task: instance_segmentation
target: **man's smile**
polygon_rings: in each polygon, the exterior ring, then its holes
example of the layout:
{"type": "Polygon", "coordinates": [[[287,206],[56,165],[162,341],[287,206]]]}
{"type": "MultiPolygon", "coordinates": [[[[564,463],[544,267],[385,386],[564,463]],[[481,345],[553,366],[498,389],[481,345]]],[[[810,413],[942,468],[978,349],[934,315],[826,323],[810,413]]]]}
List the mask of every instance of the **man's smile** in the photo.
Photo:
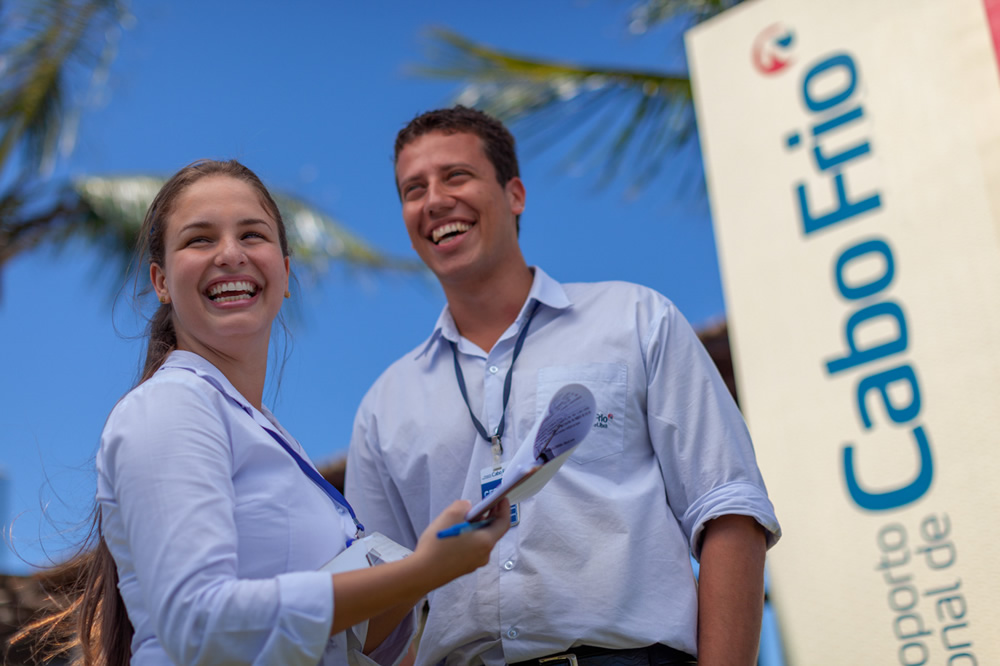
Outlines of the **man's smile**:
{"type": "Polygon", "coordinates": [[[473,225],[465,222],[452,222],[434,229],[431,233],[431,241],[437,245],[446,244],[472,228],[473,225]]]}

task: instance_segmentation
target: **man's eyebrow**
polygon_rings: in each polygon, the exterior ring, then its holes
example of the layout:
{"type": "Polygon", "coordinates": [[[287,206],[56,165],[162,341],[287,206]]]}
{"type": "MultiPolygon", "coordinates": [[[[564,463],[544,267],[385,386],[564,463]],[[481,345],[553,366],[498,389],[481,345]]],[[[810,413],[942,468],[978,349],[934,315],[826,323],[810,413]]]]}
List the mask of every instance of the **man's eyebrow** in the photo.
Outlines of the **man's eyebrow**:
{"type": "MultiPolygon", "coordinates": [[[[458,161],[460,162],[456,162],[438,165],[431,169],[432,172],[443,172],[457,167],[475,170],[474,164],[458,161]]],[[[420,179],[423,177],[423,172],[411,175],[412,176],[400,181],[401,184],[410,181],[420,179]]]]}
{"type": "Polygon", "coordinates": [[[453,163],[447,164],[441,166],[440,169],[442,171],[458,167],[473,169],[475,168],[471,163],[461,162],[457,162],[453,163]]]}

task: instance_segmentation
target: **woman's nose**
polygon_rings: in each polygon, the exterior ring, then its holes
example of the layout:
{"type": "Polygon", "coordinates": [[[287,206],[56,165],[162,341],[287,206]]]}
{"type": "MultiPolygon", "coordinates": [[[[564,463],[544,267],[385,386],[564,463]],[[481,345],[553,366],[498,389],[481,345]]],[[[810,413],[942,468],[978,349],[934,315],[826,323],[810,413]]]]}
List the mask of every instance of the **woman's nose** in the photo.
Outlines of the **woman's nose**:
{"type": "Polygon", "coordinates": [[[216,258],[217,265],[239,265],[246,262],[246,255],[237,238],[221,238],[216,258]]]}

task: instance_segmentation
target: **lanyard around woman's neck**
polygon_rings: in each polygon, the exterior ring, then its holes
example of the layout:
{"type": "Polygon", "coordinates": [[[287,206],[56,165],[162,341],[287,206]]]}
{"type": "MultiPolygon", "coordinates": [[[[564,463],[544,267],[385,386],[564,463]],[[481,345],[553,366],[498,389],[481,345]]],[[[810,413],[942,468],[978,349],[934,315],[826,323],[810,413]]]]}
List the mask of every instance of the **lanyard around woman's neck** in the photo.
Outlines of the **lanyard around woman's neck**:
{"type": "MultiPolygon", "coordinates": [[[[271,428],[263,424],[254,414],[255,409],[244,400],[237,400],[231,396],[218,379],[208,374],[202,373],[193,368],[186,365],[171,366],[191,372],[200,377],[225,396],[236,403],[253,419],[255,423],[269,434],[285,451],[289,453],[306,475],[324,491],[334,503],[341,506],[347,510],[351,516],[357,531],[355,537],[347,540],[348,547],[357,538],[364,537],[364,526],[358,521],[353,509],[342,494],[337,489],[318,473],[316,469],[302,458],[281,436],[271,428]]],[[[260,411],[256,410],[262,419],[266,419],[260,411]]]]}
{"type": "MultiPolygon", "coordinates": [[[[263,429],[268,432],[293,458],[306,475],[328,495],[333,502],[345,508],[349,512],[357,530],[356,538],[364,537],[364,527],[358,520],[353,509],[339,490],[328,481],[311,465],[300,456],[279,434],[268,428],[263,429]]],[[[348,547],[355,539],[347,539],[348,547]]]]}
{"type": "Polygon", "coordinates": [[[527,319],[515,343],[510,366],[507,373],[504,384],[501,417],[494,434],[490,436],[485,428],[475,415],[469,401],[464,376],[459,363],[456,342],[449,341],[453,352],[454,367],[457,381],[463,398],[474,426],[481,437],[491,444],[495,462],[498,462],[503,450],[502,441],[505,425],[506,410],[511,389],[513,368],[522,348],[531,322],[539,306],[539,302],[535,301],[528,314],[527,319]]]}

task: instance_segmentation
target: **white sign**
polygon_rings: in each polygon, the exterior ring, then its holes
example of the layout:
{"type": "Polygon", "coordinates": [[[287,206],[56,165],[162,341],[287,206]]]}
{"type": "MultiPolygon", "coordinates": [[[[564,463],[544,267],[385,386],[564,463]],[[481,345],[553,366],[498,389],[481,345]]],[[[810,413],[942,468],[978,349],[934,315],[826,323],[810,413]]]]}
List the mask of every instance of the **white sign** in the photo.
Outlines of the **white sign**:
{"type": "Polygon", "coordinates": [[[834,664],[1000,664],[1000,243],[1000,77],[988,14],[996,11],[994,0],[760,0],[745,3],[688,32],[687,42],[741,402],[785,536],[769,556],[771,590],[789,663],[799,666],[834,664]]]}

